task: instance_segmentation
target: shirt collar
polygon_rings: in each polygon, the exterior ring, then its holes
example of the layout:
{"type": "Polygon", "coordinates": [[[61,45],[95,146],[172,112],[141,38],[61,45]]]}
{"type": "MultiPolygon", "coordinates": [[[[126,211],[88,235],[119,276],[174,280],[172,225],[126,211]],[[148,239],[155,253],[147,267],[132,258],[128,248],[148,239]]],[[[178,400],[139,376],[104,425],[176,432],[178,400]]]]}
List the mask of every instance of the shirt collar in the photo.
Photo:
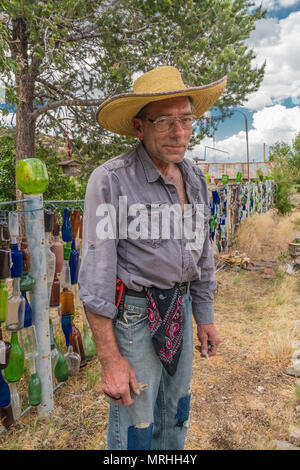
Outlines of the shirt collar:
{"type": "Polygon", "coordinates": [[[142,142],[140,142],[137,147],[137,153],[144,169],[147,180],[149,183],[154,182],[161,176],[161,174],[152,160],[148,154],[142,142]]]}

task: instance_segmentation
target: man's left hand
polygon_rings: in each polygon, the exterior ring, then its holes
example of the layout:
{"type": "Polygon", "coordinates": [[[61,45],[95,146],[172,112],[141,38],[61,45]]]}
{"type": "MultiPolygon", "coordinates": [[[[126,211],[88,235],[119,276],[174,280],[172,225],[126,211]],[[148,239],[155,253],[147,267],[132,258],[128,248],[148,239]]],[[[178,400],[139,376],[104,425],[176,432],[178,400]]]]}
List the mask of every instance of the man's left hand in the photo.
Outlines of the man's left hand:
{"type": "Polygon", "coordinates": [[[212,356],[216,355],[216,353],[220,340],[215,326],[212,322],[211,324],[201,324],[197,326],[197,335],[200,342],[200,346],[196,346],[196,349],[201,352],[201,356],[205,357],[207,355],[212,356]],[[208,350],[208,340],[211,345],[211,350],[208,350]]]}

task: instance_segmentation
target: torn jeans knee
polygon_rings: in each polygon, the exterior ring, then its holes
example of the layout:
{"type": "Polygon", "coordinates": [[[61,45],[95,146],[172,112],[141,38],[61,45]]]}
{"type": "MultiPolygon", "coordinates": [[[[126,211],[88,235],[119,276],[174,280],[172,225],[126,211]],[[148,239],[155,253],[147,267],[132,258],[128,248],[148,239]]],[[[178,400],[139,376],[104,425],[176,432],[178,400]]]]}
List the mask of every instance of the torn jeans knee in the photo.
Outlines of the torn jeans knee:
{"type": "Polygon", "coordinates": [[[130,426],[128,429],[128,441],[127,450],[151,450],[152,443],[153,423],[142,422],[134,426],[130,426]]]}
{"type": "Polygon", "coordinates": [[[189,418],[190,407],[190,403],[191,395],[189,394],[179,399],[178,404],[177,413],[175,417],[177,421],[176,426],[179,427],[187,426],[189,418]]]}

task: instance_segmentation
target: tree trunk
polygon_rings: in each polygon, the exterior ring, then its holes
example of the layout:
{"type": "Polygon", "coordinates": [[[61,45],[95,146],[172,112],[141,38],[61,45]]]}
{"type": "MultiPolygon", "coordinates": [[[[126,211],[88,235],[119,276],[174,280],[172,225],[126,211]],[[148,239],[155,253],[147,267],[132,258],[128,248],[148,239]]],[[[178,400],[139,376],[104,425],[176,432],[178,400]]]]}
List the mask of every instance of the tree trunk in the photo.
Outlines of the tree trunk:
{"type": "MultiPolygon", "coordinates": [[[[12,57],[22,64],[22,68],[16,74],[16,93],[18,101],[16,112],[16,166],[21,159],[33,157],[35,148],[35,121],[32,116],[33,108],[35,82],[38,72],[38,65],[33,59],[29,67],[28,58],[28,33],[26,23],[23,19],[18,19],[13,22],[13,40],[11,49],[12,57]]],[[[20,216],[20,231],[22,237],[25,233],[24,217],[20,216]]],[[[16,200],[25,198],[18,188],[16,183],[16,200]]],[[[17,209],[23,210],[23,204],[17,204],[17,209]]]]}

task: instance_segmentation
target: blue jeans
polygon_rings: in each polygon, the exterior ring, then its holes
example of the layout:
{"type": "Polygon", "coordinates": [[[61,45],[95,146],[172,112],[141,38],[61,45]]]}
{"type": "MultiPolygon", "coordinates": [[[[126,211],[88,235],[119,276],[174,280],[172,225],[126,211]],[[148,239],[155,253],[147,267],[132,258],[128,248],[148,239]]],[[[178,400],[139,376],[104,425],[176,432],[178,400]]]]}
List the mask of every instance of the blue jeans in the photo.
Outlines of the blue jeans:
{"type": "Polygon", "coordinates": [[[110,400],[109,418],[107,438],[108,450],[183,450],[189,425],[190,397],[190,386],[192,378],[193,350],[193,339],[191,298],[189,292],[182,298],[183,316],[183,347],[175,375],[171,376],[167,374],[154,350],[148,326],[148,320],[146,312],[147,298],[125,296],[124,314],[115,323],[115,334],[121,354],[128,360],[136,376],[138,382],[145,385],[139,396],[133,396],[135,402],[130,406],[119,405],[110,400]]]}

